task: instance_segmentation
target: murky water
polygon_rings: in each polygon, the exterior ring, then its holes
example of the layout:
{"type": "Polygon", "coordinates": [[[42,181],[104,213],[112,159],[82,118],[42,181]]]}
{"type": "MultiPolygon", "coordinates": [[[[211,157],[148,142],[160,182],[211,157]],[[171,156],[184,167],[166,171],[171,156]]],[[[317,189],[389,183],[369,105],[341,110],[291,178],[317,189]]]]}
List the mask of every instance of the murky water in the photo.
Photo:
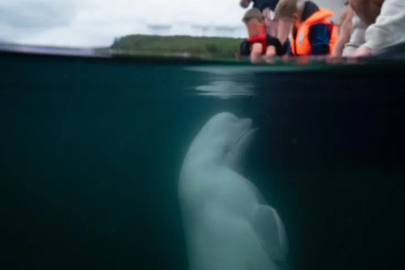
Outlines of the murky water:
{"type": "Polygon", "coordinates": [[[246,155],[246,177],[255,184],[269,203],[276,208],[283,221],[289,238],[291,259],[295,269],[366,269],[373,267],[396,269],[402,260],[404,240],[404,154],[405,78],[402,64],[378,66],[351,66],[329,68],[282,70],[272,67],[255,67],[248,65],[183,64],[169,61],[153,62],[72,57],[53,57],[7,54],[0,54],[0,151],[2,262],[12,262],[16,269],[27,269],[34,266],[56,269],[76,269],[80,267],[122,269],[188,269],[184,234],[177,195],[177,182],[183,159],[190,144],[202,126],[216,113],[230,111],[238,117],[253,117],[259,114],[259,130],[246,155]]]}

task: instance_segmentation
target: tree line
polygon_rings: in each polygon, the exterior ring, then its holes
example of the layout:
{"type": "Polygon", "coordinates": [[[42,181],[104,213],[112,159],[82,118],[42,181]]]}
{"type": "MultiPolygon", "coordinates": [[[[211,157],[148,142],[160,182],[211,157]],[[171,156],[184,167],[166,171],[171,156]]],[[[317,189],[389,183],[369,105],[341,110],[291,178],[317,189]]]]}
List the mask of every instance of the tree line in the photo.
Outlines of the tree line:
{"type": "Polygon", "coordinates": [[[115,38],[113,43],[110,47],[110,49],[121,50],[129,54],[152,55],[184,55],[210,57],[233,57],[235,53],[239,51],[239,46],[243,39],[237,38],[209,37],[174,36],[164,36],[142,35],[130,35],[125,37],[115,38]]]}

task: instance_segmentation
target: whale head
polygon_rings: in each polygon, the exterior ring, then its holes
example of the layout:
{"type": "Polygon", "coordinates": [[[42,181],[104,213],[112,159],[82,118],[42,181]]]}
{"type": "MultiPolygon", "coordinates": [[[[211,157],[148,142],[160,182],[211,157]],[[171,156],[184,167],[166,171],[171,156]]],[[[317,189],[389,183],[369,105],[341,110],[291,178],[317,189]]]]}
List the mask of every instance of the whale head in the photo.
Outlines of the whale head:
{"type": "Polygon", "coordinates": [[[189,150],[189,155],[192,154],[195,161],[209,163],[213,165],[221,165],[228,166],[235,170],[241,169],[244,154],[250,143],[257,128],[252,128],[252,120],[248,118],[242,119],[238,118],[230,112],[223,112],[217,114],[210,119],[204,126],[194,140],[189,150]]]}

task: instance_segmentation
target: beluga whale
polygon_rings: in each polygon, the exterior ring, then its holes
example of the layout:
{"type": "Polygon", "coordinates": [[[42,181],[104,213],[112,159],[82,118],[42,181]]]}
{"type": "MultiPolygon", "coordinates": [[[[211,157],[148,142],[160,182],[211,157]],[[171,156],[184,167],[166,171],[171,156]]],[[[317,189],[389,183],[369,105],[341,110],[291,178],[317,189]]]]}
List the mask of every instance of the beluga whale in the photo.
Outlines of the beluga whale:
{"type": "Polygon", "coordinates": [[[189,270],[283,270],[287,268],[288,248],[288,243],[284,225],[276,210],[267,204],[262,195],[253,183],[243,176],[243,159],[257,129],[253,127],[252,118],[241,119],[229,112],[222,112],[215,115],[204,125],[191,144],[184,159],[179,178],[178,187],[178,193],[183,225],[185,233],[187,254],[189,270]]]}

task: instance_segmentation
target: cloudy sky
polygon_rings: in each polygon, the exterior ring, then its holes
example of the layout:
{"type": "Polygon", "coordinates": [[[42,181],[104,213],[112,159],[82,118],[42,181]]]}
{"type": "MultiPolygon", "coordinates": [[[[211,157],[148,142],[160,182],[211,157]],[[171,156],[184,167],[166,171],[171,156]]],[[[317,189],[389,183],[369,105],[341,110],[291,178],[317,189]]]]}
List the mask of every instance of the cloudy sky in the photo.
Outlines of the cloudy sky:
{"type": "MultiPolygon", "coordinates": [[[[0,0],[0,40],[19,43],[44,45],[81,46],[110,46],[114,38],[130,34],[190,35],[201,36],[218,36],[241,37],[246,36],[246,31],[240,19],[245,11],[239,5],[239,0],[91,0],[0,0]]],[[[338,0],[319,0],[323,1],[340,1],[338,0]]]]}

